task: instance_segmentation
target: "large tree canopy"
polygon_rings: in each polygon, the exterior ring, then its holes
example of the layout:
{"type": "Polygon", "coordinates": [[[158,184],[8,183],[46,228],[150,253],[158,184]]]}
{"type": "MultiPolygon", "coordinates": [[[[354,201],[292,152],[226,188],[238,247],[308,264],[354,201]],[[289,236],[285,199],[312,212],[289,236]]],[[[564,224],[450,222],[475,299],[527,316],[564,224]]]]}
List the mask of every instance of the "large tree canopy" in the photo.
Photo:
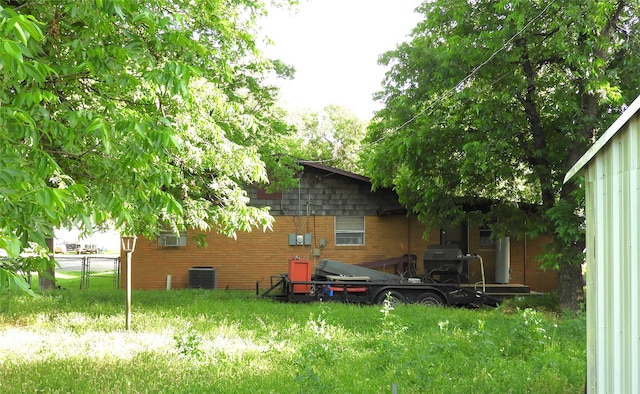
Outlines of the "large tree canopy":
{"type": "MultiPolygon", "coordinates": [[[[482,201],[487,209],[475,212],[476,217],[501,233],[516,236],[552,234],[555,241],[546,254],[547,262],[564,268],[579,261],[584,246],[581,207],[583,192],[579,184],[562,185],[563,175],[638,93],[640,88],[638,42],[638,2],[618,0],[508,1],[433,0],[424,2],[418,9],[425,19],[414,28],[410,41],[383,55],[380,60],[389,70],[378,98],[386,105],[377,115],[368,132],[368,142],[376,145],[367,154],[368,172],[377,186],[394,186],[404,204],[433,226],[442,226],[468,218],[470,208],[482,201]]],[[[569,306],[580,288],[579,269],[568,269],[575,274],[565,281],[561,275],[561,301],[569,306]]]]}
{"type": "Polygon", "coordinates": [[[94,1],[58,0],[0,0],[0,248],[13,258],[33,242],[44,246],[56,227],[78,226],[88,232],[94,226],[110,224],[123,231],[153,236],[161,227],[215,229],[232,236],[235,231],[270,226],[269,211],[249,207],[243,185],[268,181],[261,153],[269,150],[269,157],[276,157],[277,135],[288,131],[282,115],[273,108],[275,90],[263,84],[265,72],[289,73],[287,68],[263,58],[255,46],[255,18],[264,14],[263,3],[250,0],[161,0],[147,3],[127,0],[94,1]]]}
{"type": "Polygon", "coordinates": [[[303,158],[306,160],[326,162],[328,165],[352,172],[361,173],[362,171],[359,165],[357,152],[360,148],[360,143],[366,132],[366,123],[348,110],[338,105],[328,105],[321,111],[317,112],[309,110],[290,114],[290,121],[296,129],[296,133],[289,138],[288,151],[291,157],[303,158]]]}

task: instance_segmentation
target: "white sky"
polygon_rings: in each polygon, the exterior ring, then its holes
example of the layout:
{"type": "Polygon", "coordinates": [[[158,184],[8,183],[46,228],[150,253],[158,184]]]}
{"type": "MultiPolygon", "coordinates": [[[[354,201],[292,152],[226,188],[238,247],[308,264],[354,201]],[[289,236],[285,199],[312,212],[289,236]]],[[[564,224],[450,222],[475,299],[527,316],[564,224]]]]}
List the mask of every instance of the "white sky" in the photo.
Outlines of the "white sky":
{"type": "Polygon", "coordinates": [[[302,0],[297,13],[292,11],[274,10],[261,24],[266,35],[274,41],[274,46],[262,48],[268,57],[280,59],[296,69],[295,80],[277,82],[282,91],[282,105],[288,109],[308,109],[319,110],[328,104],[338,104],[350,110],[364,120],[369,120],[374,110],[381,108],[372,98],[373,93],[380,90],[386,69],[377,64],[378,56],[389,50],[394,50],[397,44],[407,40],[411,30],[421,18],[413,11],[422,0],[302,0]]]}
{"type": "Polygon", "coordinates": [[[85,238],[81,239],[78,230],[57,229],[55,233],[55,238],[54,242],[56,246],[66,243],[74,243],[76,242],[94,244],[99,248],[105,247],[104,248],[110,251],[117,251],[120,247],[120,240],[119,233],[112,230],[104,232],[97,232],[85,238]]]}

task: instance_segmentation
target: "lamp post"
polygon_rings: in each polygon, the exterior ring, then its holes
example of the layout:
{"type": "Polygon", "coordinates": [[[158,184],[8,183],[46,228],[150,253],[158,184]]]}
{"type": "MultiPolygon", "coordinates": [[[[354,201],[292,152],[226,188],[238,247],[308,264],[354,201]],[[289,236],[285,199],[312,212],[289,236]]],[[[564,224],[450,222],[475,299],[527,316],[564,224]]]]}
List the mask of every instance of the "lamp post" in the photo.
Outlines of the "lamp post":
{"type": "Polygon", "coordinates": [[[129,331],[131,327],[131,263],[132,253],[134,252],[137,238],[134,234],[134,236],[125,236],[121,237],[122,249],[126,254],[127,259],[126,270],[126,330],[129,331]]]}

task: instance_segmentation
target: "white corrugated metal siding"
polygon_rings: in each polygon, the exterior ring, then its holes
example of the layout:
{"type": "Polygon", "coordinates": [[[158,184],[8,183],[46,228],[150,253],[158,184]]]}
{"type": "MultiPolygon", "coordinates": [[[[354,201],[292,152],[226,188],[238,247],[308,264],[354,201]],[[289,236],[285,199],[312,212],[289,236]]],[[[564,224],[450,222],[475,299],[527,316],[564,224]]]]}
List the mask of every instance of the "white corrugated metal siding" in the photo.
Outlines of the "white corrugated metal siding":
{"type": "Polygon", "coordinates": [[[640,229],[640,115],[635,108],[634,113],[626,116],[626,122],[608,136],[608,140],[582,164],[586,182],[587,284],[587,358],[588,392],[593,393],[640,393],[640,229]]]}

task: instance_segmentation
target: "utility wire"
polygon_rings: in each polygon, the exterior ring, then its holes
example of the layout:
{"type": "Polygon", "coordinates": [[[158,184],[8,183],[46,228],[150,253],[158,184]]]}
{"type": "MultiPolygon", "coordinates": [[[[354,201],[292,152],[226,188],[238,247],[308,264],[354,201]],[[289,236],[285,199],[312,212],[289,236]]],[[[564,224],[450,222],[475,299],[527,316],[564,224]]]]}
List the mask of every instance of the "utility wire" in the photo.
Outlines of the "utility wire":
{"type": "MultiPolygon", "coordinates": [[[[333,157],[329,159],[317,160],[306,160],[306,162],[320,164],[347,158],[355,154],[363,151],[378,144],[406,127],[420,117],[432,109],[435,105],[454,94],[463,89],[468,82],[476,75],[478,71],[486,65],[496,56],[510,45],[514,40],[528,29],[536,20],[540,19],[555,2],[555,0],[549,2],[543,10],[512,36],[498,49],[493,52],[487,59],[477,66],[459,82],[452,88],[448,89],[444,94],[411,118],[389,132],[374,141],[359,148],[353,152],[340,156],[333,157]]],[[[495,80],[492,85],[496,82],[495,80]]]]}

